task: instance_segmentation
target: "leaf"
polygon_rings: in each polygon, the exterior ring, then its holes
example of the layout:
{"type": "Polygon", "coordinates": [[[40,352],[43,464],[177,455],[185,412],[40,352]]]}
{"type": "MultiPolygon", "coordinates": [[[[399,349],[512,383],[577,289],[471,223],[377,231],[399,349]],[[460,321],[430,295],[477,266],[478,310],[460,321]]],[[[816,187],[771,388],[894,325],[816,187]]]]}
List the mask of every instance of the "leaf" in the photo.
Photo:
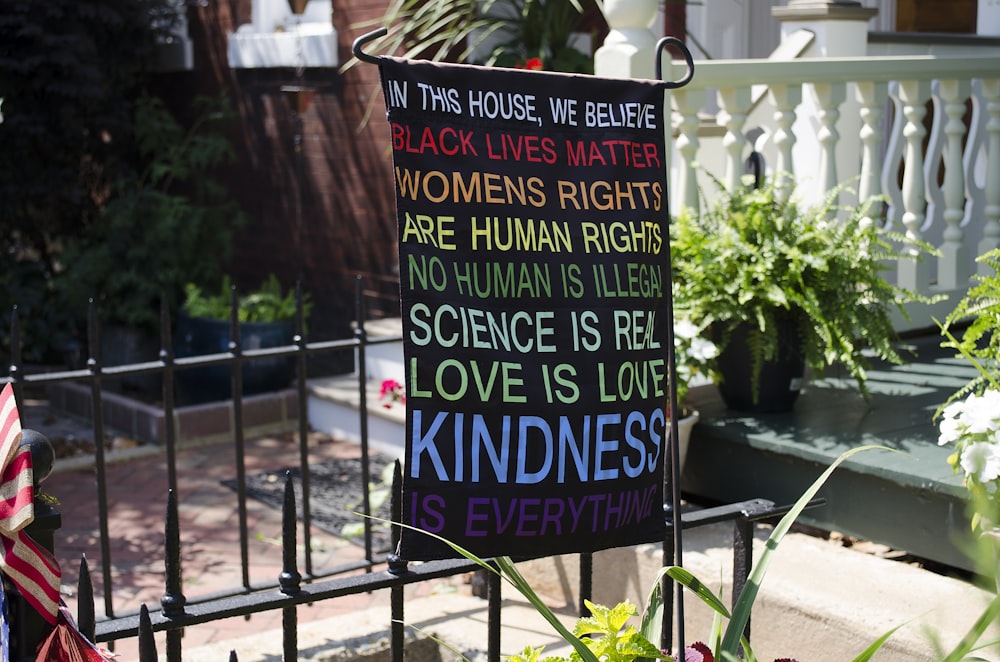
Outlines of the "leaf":
{"type": "Polygon", "coordinates": [[[977,643],[989,627],[995,624],[1000,617],[1000,595],[997,595],[989,604],[957,646],[942,662],[960,662],[972,651],[976,649],[977,643]]]}
{"type": "Polygon", "coordinates": [[[874,657],[875,653],[878,652],[888,639],[899,629],[905,624],[900,624],[886,632],[873,642],[860,654],[855,658],[853,662],[866,662],[874,657]]]}
{"type": "Polygon", "coordinates": [[[647,640],[655,642],[659,640],[662,634],[664,611],[664,603],[662,589],[662,578],[666,572],[667,568],[661,568],[654,582],[647,598],[640,625],[640,631],[647,640]]]}

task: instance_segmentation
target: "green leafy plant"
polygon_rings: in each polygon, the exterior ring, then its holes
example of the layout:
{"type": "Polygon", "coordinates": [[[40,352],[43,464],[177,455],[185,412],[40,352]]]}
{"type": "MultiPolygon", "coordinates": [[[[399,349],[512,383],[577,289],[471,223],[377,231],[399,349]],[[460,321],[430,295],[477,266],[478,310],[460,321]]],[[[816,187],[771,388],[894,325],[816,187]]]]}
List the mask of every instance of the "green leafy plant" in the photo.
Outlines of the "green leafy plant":
{"type": "Polygon", "coordinates": [[[705,326],[697,324],[687,317],[680,317],[674,320],[674,346],[677,376],[677,399],[683,409],[684,402],[693,380],[710,374],[714,360],[718,354],[718,348],[713,342],[705,337],[705,326]]]}
{"type": "Polygon", "coordinates": [[[234,156],[223,129],[232,113],[225,99],[202,98],[197,101],[198,117],[189,127],[182,126],[159,98],[145,97],[138,100],[135,115],[135,145],[140,168],[126,167],[113,187],[98,221],[88,229],[81,240],[70,245],[65,253],[66,274],[62,281],[68,300],[84,304],[90,296],[96,298],[106,322],[155,331],[158,327],[161,297],[176,302],[186,281],[204,282],[216,279],[231,247],[232,231],[242,223],[242,213],[223,185],[213,175],[216,168],[234,156]]]}
{"type": "MultiPolygon", "coordinates": [[[[612,608],[586,602],[594,616],[579,619],[572,631],[565,627],[555,614],[536,593],[509,557],[499,557],[487,561],[439,535],[402,525],[442,541],[458,553],[505,580],[520,593],[574,650],[569,657],[541,657],[542,648],[529,647],[509,659],[513,662],[626,662],[656,659],[672,662],[677,659],[650,642],[658,638],[662,628],[663,595],[659,585],[664,574],[691,590],[718,614],[716,630],[721,630],[722,619],[729,619],[724,632],[708,632],[712,648],[701,642],[685,648],[685,659],[734,662],[744,659],[755,662],[756,658],[743,633],[764,578],[780,543],[800,514],[839,465],[857,453],[875,449],[892,450],[876,446],[863,446],[845,452],[832,463],[801,496],[774,528],[743,589],[731,614],[721,599],[688,571],[678,566],[663,567],[654,582],[638,629],[626,624],[627,619],[636,613],[634,605],[624,602],[612,608]],[[739,657],[740,647],[746,657],[739,657]]],[[[892,634],[890,630],[854,659],[858,662],[868,661],[892,634]]]]}
{"type": "MultiPolygon", "coordinates": [[[[273,273],[257,289],[238,298],[237,303],[238,322],[272,322],[294,319],[296,308],[296,298],[294,289],[284,292],[280,283],[273,273]]],[[[231,301],[233,286],[229,275],[223,277],[221,286],[217,294],[207,294],[201,287],[189,282],[185,287],[185,297],[182,307],[183,312],[191,317],[225,320],[230,320],[231,301]]],[[[306,317],[312,307],[307,293],[303,297],[303,309],[306,317]]]]}
{"type": "Polygon", "coordinates": [[[986,388],[997,388],[997,374],[1000,370],[1000,274],[1000,249],[995,249],[978,257],[977,261],[988,266],[987,273],[974,276],[975,283],[946,318],[941,328],[946,339],[941,346],[953,348],[970,361],[978,370],[978,375],[950,397],[949,402],[976,393],[981,394],[986,388]],[[965,322],[969,323],[960,332],[960,339],[953,334],[965,322]]]}
{"type": "MultiPolygon", "coordinates": [[[[944,339],[942,347],[954,349],[976,369],[977,375],[955,392],[935,414],[939,427],[939,445],[952,445],[956,449],[947,460],[955,473],[961,475],[970,497],[971,526],[979,532],[977,552],[982,574],[988,576],[993,573],[1000,590],[1000,278],[995,270],[1000,266],[1000,250],[993,250],[976,259],[989,266],[989,272],[975,276],[976,281],[940,326],[944,339]],[[960,339],[954,334],[960,330],[960,339]]],[[[1000,616],[1000,606],[992,617],[1000,616]]]]}
{"type": "MultiPolygon", "coordinates": [[[[582,19],[592,6],[603,12],[603,0],[459,0],[392,0],[381,18],[356,25],[360,29],[387,28],[388,34],[380,40],[380,49],[405,58],[581,73],[593,73],[593,54],[581,52],[571,40],[580,27],[582,19]]],[[[373,94],[362,123],[370,118],[376,98],[373,94]]],[[[343,65],[345,71],[359,62],[355,57],[343,65]]]]}
{"type": "MultiPolygon", "coordinates": [[[[135,100],[141,96],[156,60],[158,45],[170,32],[169,15],[177,15],[176,3],[166,0],[51,0],[44,2],[6,2],[0,16],[0,89],[4,98],[0,126],[0,255],[0,308],[9,314],[15,304],[19,307],[25,361],[59,363],[78,346],[82,321],[80,311],[97,292],[85,291],[82,301],[71,300],[62,289],[68,279],[79,278],[63,252],[88,234],[99,219],[110,187],[120,179],[122,165],[134,161],[135,100]]],[[[10,357],[10,339],[6,328],[0,332],[0,353],[10,357]]]]}
{"type": "MultiPolygon", "coordinates": [[[[578,619],[572,631],[573,636],[585,644],[596,657],[603,662],[629,662],[639,659],[673,661],[673,657],[663,652],[628,621],[637,614],[636,606],[626,600],[611,608],[585,600],[585,604],[592,615],[578,619]]],[[[520,653],[509,656],[508,662],[538,662],[543,649],[527,646],[520,653]]],[[[566,661],[568,659],[551,656],[542,659],[546,662],[566,661]]],[[[571,655],[569,659],[580,659],[578,655],[571,655]]]]}
{"type": "Polygon", "coordinates": [[[390,30],[382,45],[389,51],[408,58],[422,58],[440,61],[455,58],[463,62],[493,66],[524,67],[529,60],[538,59],[545,70],[593,73],[592,54],[580,52],[572,43],[573,33],[579,29],[580,20],[588,7],[602,5],[594,0],[562,0],[555,2],[540,0],[447,0],[429,3],[421,0],[393,0],[377,24],[390,30]]]}
{"type": "MultiPolygon", "coordinates": [[[[724,191],[700,213],[685,209],[674,221],[671,231],[676,306],[681,313],[711,328],[723,351],[734,329],[743,322],[750,326],[751,380],[755,388],[764,362],[774,360],[779,354],[778,326],[787,321],[793,325],[806,366],[818,371],[837,364],[845,367],[866,399],[870,396],[866,383],[870,355],[894,363],[903,363],[894,343],[897,337],[891,318],[894,310],[905,316],[904,304],[933,300],[888,282],[883,275],[890,262],[913,258],[902,236],[862,221],[872,215],[874,200],[844,211],[835,204],[840,190],[830,192],[822,204],[806,208],[794,199],[786,200],[784,191],[773,178],[758,190],[748,181],[734,191],[724,191]],[[839,211],[846,212],[846,219],[833,220],[839,211]]],[[[923,244],[921,250],[933,251],[923,244]]]]}

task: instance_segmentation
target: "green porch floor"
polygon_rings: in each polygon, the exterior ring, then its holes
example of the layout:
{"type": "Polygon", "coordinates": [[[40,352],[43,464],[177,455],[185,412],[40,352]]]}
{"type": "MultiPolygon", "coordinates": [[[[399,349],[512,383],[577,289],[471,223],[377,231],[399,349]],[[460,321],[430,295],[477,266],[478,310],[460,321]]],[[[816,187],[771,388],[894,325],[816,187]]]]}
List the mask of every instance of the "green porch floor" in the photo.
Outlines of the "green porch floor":
{"type": "Polygon", "coordinates": [[[881,445],[900,452],[876,450],[857,454],[837,470],[820,493],[827,503],[802,515],[802,523],[887,545],[925,559],[970,570],[973,563],[963,551],[970,532],[966,510],[965,489],[946,461],[953,448],[937,446],[937,431],[933,416],[938,406],[974,375],[971,366],[939,347],[940,336],[932,334],[906,340],[917,351],[905,366],[879,366],[869,372],[870,403],[865,403],[853,381],[830,377],[809,382],[790,413],[750,415],[726,410],[713,385],[693,390],[690,399],[702,416],[694,429],[681,485],[690,499],[725,503],[759,497],[790,505],[826,467],[844,451],[862,445],[881,445]]]}

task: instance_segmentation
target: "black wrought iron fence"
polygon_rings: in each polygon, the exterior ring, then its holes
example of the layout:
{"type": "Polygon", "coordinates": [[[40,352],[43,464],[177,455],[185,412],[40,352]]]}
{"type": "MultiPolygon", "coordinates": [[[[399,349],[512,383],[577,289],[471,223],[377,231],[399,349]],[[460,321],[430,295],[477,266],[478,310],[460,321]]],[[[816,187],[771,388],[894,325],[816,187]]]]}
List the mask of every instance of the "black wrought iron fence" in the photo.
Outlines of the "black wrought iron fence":
{"type": "MultiPolygon", "coordinates": [[[[307,370],[310,357],[327,352],[355,351],[359,409],[361,469],[361,513],[371,515],[369,488],[371,480],[367,429],[366,348],[375,344],[400,342],[400,336],[369,337],[364,322],[357,324],[353,338],[310,343],[304,335],[302,296],[298,291],[293,344],[265,349],[247,349],[242,346],[234,299],[227,352],[187,357],[175,357],[171,343],[172,321],[165,305],[161,312],[161,347],[157,360],[109,367],[101,362],[100,327],[92,311],[88,331],[88,360],[82,369],[31,374],[21,362],[20,326],[15,309],[11,324],[12,356],[8,377],[0,382],[12,382],[19,403],[23,403],[24,388],[71,382],[88,384],[91,397],[99,536],[103,613],[99,615],[93,604],[95,594],[85,559],[81,564],[77,620],[82,632],[93,642],[110,642],[137,637],[141,661],[157,660],[153,632],[166,631],[166,660],[176,662],[182,659],[182,633],[186,627],[232,617],[282,610],[283,660],[297,660],[297,606],[382,590],[390,591],[391,612],[385,621],[392,634],[392,662],[403,660],[404,586],[473,571],[479,566],[467,560],[429,562],[413,565],[393,555],[375,555],[371,519],[364,518],[364,559],[319,571],[314,568],[310,535],[311,528],[307,370]],[[166,569],[164,591],[159,606],[138,605],[127,613],[116,614],[111,598],[115,591],[108,503],[102,400],[107,380],[152,373],[161,375],[164,418],[164,447],[168,489],[163,558],[166,569]],[[177,507],[177,432],[174,425],[176,372],[217,364],[230,368],[233,415],[241,583],[211,596],[185,596],[181,583],[181,536],[177,507]],[[296,365],[297,431],[301,492],[296,495],[290,478],[286,477],[281,540],[283,567],[279,575],[267,583],[251,584],[248,546],[246,453],[243,383],[244,366],[256,359],[290,357],[296,365]],[[302,534],[303,569],[296,566],[299,530],[302,534]]],[[[726,521],[734,521],[734,596],[738,594],[750,571],[753,522],[782,514],[771,502],[759,500],[685,513],[680,517],[683,528],[726,521]]],[[[500,579],[490,574],[488,585],[488,660],[500,662],[500,579]]],[[[582,601],[591,594],[592,555],[584,554],[580,564],[580,613],[586,611],[582,601]]],[[[670,563],[673,552],[674,513],[664,509],[669,538],[663,542],[663,563],[670,563]]],[[[356,291],[356,320],[366,320],[364,288],[359,278],[356,291]]],[[[28,639],[21,640],[23,659],[34,659],[28,639]]],[[[668,609],[663,645],[668,646],[672,636],[668,609]]],[[[397,498],[393,504],[393,521],[400,521],[397,498]]]]}

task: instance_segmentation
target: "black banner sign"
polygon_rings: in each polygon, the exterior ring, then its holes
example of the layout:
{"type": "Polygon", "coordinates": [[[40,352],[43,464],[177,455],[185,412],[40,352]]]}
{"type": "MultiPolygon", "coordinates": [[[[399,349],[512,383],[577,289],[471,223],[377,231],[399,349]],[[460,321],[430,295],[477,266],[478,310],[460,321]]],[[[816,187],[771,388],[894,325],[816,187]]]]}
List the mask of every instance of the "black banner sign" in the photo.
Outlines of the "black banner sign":
{"type": "MultiPolygon", "coordinates": [[[[652,81],[622,80],[381,58],[381,74],[391,133],[397,201],[407,406],[403,522],[444,537],[481,556],[582,552],[663,539],[662,480],[669,426],[664,416],[667,386],[664,252],[667,228],[663,87],[652,81]]],[[[401,555],[410,561],[453,557],[457,554],[431,537],[403,530],[401,555]]]]}

